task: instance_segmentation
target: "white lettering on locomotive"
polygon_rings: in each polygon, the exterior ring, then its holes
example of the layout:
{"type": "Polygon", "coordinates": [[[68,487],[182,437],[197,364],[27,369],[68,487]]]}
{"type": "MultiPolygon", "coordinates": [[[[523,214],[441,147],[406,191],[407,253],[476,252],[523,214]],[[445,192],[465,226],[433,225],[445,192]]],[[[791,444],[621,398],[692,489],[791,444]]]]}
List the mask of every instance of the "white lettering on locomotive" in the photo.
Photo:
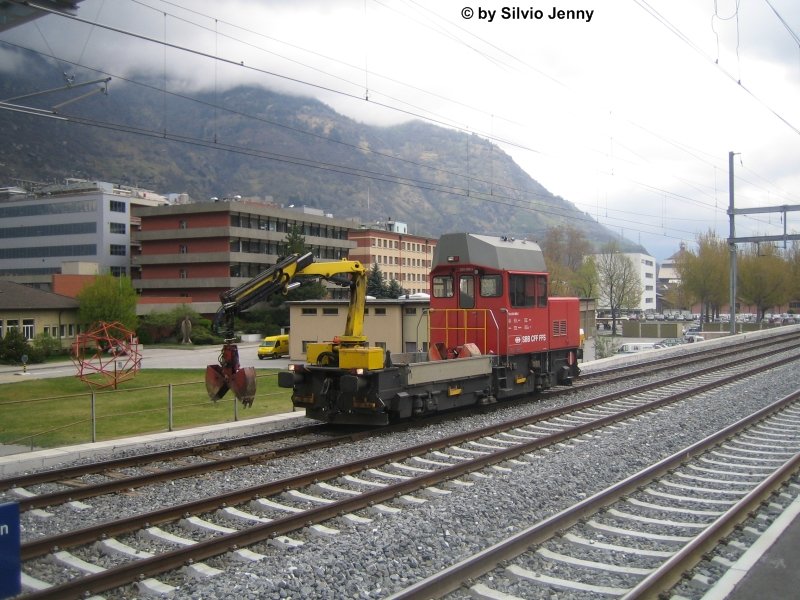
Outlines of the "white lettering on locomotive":
{"type": "Polygon", "coordinates": [[[539,342],[547,342],[547,334],[535,334],[533,335],[516,336],[514,340],[516,344],[524,343],[539,342]]]}

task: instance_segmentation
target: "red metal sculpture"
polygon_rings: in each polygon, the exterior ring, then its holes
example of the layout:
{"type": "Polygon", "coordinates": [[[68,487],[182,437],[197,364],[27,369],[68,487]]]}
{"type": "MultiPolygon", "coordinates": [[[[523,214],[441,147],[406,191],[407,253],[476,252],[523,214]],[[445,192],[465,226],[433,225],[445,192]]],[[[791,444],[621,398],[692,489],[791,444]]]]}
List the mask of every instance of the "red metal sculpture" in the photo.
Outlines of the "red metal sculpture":
{"type": "Polygon", "coordinates": [[[78,335],[71,348],[71,358],[78,370],[76,376],[86,383],[99,389],[113,387],[115,390],[120,382],[133,378],[141,367],[141,352],[135,332],[130,331],[118,322],[109,323],[101,322],[95,329],[78,335]]]}

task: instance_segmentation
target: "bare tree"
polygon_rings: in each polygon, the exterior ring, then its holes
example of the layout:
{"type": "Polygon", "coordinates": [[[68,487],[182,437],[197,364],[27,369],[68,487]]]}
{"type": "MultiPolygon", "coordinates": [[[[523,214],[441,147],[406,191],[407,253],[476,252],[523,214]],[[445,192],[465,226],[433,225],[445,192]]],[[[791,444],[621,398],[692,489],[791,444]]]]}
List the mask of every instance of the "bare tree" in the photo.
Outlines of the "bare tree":
{"type": "Polygon", "coordinates": [[[612,333],[616,333],[616,322],[621,309],[633,308],[639,304],[643,290],[639,276],[631,259],[620,252],[617,243],[612,241],[604,246],[602,252],[596,256],[596,266],[598,278],[598,287],[602,299],[608,303],[612,313],[612,333]]]}

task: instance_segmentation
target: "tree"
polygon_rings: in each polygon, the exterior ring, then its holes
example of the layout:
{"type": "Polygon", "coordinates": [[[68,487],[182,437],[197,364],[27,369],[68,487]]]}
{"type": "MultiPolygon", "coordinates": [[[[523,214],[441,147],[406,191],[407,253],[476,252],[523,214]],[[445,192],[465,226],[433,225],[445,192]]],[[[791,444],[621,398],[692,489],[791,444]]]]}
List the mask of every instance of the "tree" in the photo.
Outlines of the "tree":
{"type": "Polygon", "coordinates": [[[390,293],[389,288],[377,263],[374,263],[367,276],[367,285],[366,294],[375,298],[388,298],[390,293]]]}
{"type": "Polygon", "coordinates": [[[616,330],[616,321],[621,308],[633,308],[639,304],[642,293],[642,284],[631,259],[620,252],[616,242],[612,241],[605,245],[602,252],[596,258],[599,292],[610,308],[612,313],[612,335],[616,330]]]}
{"type": "MultiPolygon", "coordinates": [[[[301,286],[290,291],[285,295],[274,295],[269,303],[274,307],[280,307],[284,305],[286,301],[298,301],[324,298],[328,292],[326,288],[318,279],[312,280],[300,281],[301,286]]],[[[286,237],[282,243],[282,247],[286,256],[293,254],[304,254],[310,251],[310,247],[306,245],[306,241],[298,224],[293,224],[288,232],[286,237]]],[[[286,317],[288,321],[288,311],[286,311],[286,317]]]]}
{"type": "Polygon", "coordinates": [[[22,362],[22,356],[28,356],[28,362],[40,362],[40,358],[36,352],[32,352],[32,348],[20,330],[16,328],[8,328],[4,336],[0,340],[0,362],[11,364],[17,364],[22,362]]]}
{"type": "Polygon", "coordinates": [[[387,293],[387,297],[395,299],[399,298],[409,292],[401,287],[398,281],[392,278],[388,285],[387,293]]]}
{"type": "Polygon", "coordinates": [[[283,246],[284,254],[287,256],[291,254],[306,254],[310,249],[306,244],[305,238],[299,226],[295,223],[291,227],[287,233],[287,235],[283,242],[283,246]]]}
{"type": "Polygon", "coordinates": [[[79,319],[83,323],[93,327],[102,322],[110,323],[118,322],[130,331],[135,331],[137,326],[137,317],[136,313],[137,295],[129,277],[117,277],[110,275],[102,275],[97,277],[93,283],[85,287],[77,296],[79,303],[79,319]]]}
{"type": "Polygon", "coordinates": [[[584,267],[585,259],[591,249],[591,245],[582,232],[571,226],[567,225],[549,229],[540,245],[549,274],[549,293],[553,296],[569,296],[579,293],[577,287],[581,285],[585,285],[586,281],[578,281],[590,274],[585,271],[581,272],[584,267]]]}
{"type": "Polygon", "coordinates": [[[709,321],[712,312],[719,312],[719,308],[728,301],[729,289],[729,250],[726,241],[717,237],[715,233],[709,230],[706,234],[700,234],[697,241],[698,248],[696,252],[689,250],[681,254],[676,262],[676,267],[687,293],[697,301],[701,303],[701,311],[709,321]]]}
{"type": "Polygon", "coordinates": [[[744,252],[738,257],[737,270],[738,277],[737,285],[738,297],[748,304],[754,305],[757,310],[757,317],[760,321],[767,308],[784,304],[790,298],[791,282],[786,276],[787,265],[774,246],[770,244],[759,246],[754,244],[750,249],[744,252]]]}
{"type": "Polygon", "coordinates": [[[540,244],[548,266],[555,263],[563,265],[571,272],[576,272],[582,264],[585,256],[591,252],[591,245],[582,232],[571,225],[550,228],[545,235],[544,239],[540,244]]]}
{"type": "Polygon", "coordinates": [[[787,266],[789,275],[790,297],[794,299],[800,298],[800,241],[794,240],[789,248],[784,253],[787,262],[787,266]]]}
{"type": "Polygon", "coordinates": [[[581,298],[595,298],[599,291],[599,278],[597,268],[596,260],[594,256],[587,256],[574,274],[573,285],[573,289],[581,298]]]}

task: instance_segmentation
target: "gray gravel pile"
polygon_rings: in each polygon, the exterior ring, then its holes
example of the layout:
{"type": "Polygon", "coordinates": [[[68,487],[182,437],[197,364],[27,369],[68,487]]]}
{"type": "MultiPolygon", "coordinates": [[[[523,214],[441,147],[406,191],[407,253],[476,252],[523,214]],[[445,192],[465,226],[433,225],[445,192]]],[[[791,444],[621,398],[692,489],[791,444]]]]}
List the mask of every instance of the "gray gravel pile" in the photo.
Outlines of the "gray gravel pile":
{"type": "MultiPolygon", "coordinates": [[[[236,562],[226,555],[207,562],[224,572],[210,579],[191,580],[178,575],[165,576],[162,580],[179,587],[174,598],[210,599],[333,598],[381,598],[399,590],[634,473],[797,389],[799,379],[796,367],[791,366],[704,395],[702,400],[691,401],[618,425],[615,429],[554,447],[511,467],[513,472],[486,471],[491,477],[470,479],[472,485],[414,507],[406,507],[398,514],[381,516],[370,513],[371,523],[355,528],[332,522],[342,533],[332,538],[315,538],[303,532],[295,536],[306,543],[289,551],[264,543],[250,549],[265,555],[266,559],[253,563],[236,562]]],[[[65,506],[53,509],[51,519],[23,515],[23,540],[27,540],[152,509],[161,505],[192,501],[205,496],[291,476],[314,469],[370,456],[399,446],[418,444],[471,427],[546,409],[558,404],[584,399],[590,392],[580,392],[564,400],[552,400],[423,428],[399,435],[387,435],[340,447],[236,469],[199,480],[180,480],[132,492],[120,507],[119,497],[88,499],[91,508],[80,511],[65,506]]],[[[136,597],[134,588],[104,594],[107,598],[136,597]]],[[[543,590],[541,598],[569,598],[561,591],[543,590]]],[[[468,597],[466,589],[452,597],[468,597]]]]}

